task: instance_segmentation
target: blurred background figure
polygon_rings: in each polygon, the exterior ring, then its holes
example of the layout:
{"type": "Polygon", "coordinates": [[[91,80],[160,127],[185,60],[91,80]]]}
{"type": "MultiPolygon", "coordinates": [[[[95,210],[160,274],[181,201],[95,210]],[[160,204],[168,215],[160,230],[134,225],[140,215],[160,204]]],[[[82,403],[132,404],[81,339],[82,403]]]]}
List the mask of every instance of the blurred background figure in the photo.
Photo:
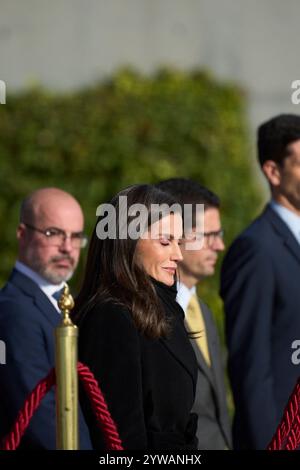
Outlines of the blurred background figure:
{"type": "Polygon", "coordinates": [[[218,197],[212,192],[195,181],[182,178],[174,178],[159,182],[156,186],[172,195],[181,205],[184,212],[184,204],[192,204],[194,210],[193,215],[193,236],[181,246],[183,258],[179,264],[179,278],[177,299],[185,312],[186,323],[190,331],[199,331],[198,339],[190,339],[196,354],[198,366],[198,376],[195,402],[193,410],[198,416],[198,426],[197,433],[199,449],[219,450],[231,447],[231,432],[226,400],[225,379],[221,349],[218,334],[211,311],[197,296],[196,288],[203,279],[214,274],[219,253],[224,250],[223,233],[220,217],[220,202],[218,197]],[[188,245],[194,241],[196,236],[196,204],[204,204],[204,246],[199,249],[189,249],[188,245]]]}
{"type": "MultiPolygon", "coordinates": [[[[298,67],[291,52],[291,44],[297,44],[297,21],[300,5],[296,0],[287,8],[278,0],[266,0],[259,4],[246,3],[240,4],[233,0],[222,3],[218,0],[125,0],[89,0],[88,7],[78,0],[54,0],[46,5],[35,1],[1,0],[0,45],[1,68],[0,77],[7,85],[6,105],[0,105],[0,224],[2,231],[0,250],[0,285],[4,285],[14,260],[16,248],[13,233],[19,208],[17,202],[38,187],[58,186],[67,190],[82,202],[88,232],[93,229],[96,206],[129,185],[146,181],[151,183],[177,176],[186,176],[213,188],[222,200],[222,217],[227,228],[226,236],[229,241],[256,215],[262,200],[262,190],[252,164],[249,142],[252,126],[281,106],[291,106],[289,77],[297,77],[298,67]],[[275,44],[278,29],[286,32],[275,44]],[[99,44],[107,45],[99,53],[99,44]]],[[[221,329],[223,317],[215,275],[202,286],[202,293],[212,307],[221,329]]],[[[78,287],[80,274],[78,269],[72,279],[73,288],[78,287]]]]}
{"type": "MultiPolygon", "coordinates": [[[[77,0],[53,0],[46,5],[35,0],[1,0],[0,49],[1,64],[0,79],[6,83],[6,105],[0,105],[0,225],[2,229],[0,249],[0,285],[4,286],[15,259],[15,221],[19,210],[18,201],[38,187],[58,186],[71,192],[82,202],[88,231],[93,229],[96,206],[129,185],[146,181],[151,183],[178,176],[188,177],[214,189],[222,201],[222,219],[226,229],[226,239],[229,244],[258,214],[268,196],[267,184],[254,163],[255,156],[251,145],[257,124],[277,114],[294,112],[292,83],[299,78],[298,49],[298,23],[300,4],[298,0],[289,0],[288,7],[280,0],[265,0],[261,2],[246,2],[211,0],[113,0],[90,0],[87,5],[77,0]],[[106,44],[99,52],[99,44],[106,44]]],[[[208,276],[201,287],[201,294],[212,308],[221,335],[223,330],[223,310],[218,294],[218,276],[208,276]]],[[[71,282],[76,290],[81,273],[78,268],[71,282]]]]}
{"type": "MultiPolygon", "coordinates": [[[[170,207],[175,201],[172,197],[150,185],[134,185],[120,192],[111,200],[112,208],[116,210],[116,239],[106,238],[109,231],[99,239],[99,227],[94,230],[90,246],[83,285],[76,302],[74,314],[80,327],[79,348],[79,359],[90,367],[104,393],[110,411],[119,431],[125,450],[144,449],[197,449],[197,416],[191,412],[195,396],[197,373],[197,362],[184,325],[182,309],[176,301],[176,274],[178,263],[182,258],[179,243],[182,237],[182,218],[180,213],[160,213],[153,204],[166,204],[170,207]],[[146,217],[141,223],[139,236],[135,238],[120,238],[119,214],[124,217],[126,230],[134,223],[134,217],[125,213],[120,206],[121,197],[126,197],[128,209],[134,204],[143,204],[147,212],[146,217]]],[[[99,451],[105,449],[103,437],[86,397],[82,396],[82,404],[94,448],[99,451]]],[[[102,216],[98,223],[104,222],[102,216]]]]}
{"type": "Polygon", "coordinates": [[[274,434],[283,414],[284,408],[299,376],[299,366],[292,363],[293,341],[299,337],[300,325],[299,307],[300,303],[300,291],[299,287],[300,267],[300,115],[279,115],[261,125],[258,129],[258,157],[260,165],[270,187],[271,199],[262,214],[234,241],[227,254],[222,267],[221,290],[226,316],[226,329],[229,354],[229,372],[236,408],[234,422],[234,446],[238,449],[265,449],[274,434]]]}
{"type": "MultiPolygon", "coordinates": [[[[9,432],[25,399],[39,381],[46,376],[54,366],[54,329],[61,321],[59,308],[57,303],[65,281],[69,280],[77,266],[81,249],[85,246],[87,240],[83,232],[84,220],[80,205],[73,196],[57,188],[42,188],[29,195],[22,203],[17,234],[19,249],[18,259],[7,283],[0,293],[0,323],[1,339],[5,342],[7,355],[6,365],[0,368],[0,437],[9,432]]],[[[56,449],[55,414],[55,391],[51,389],[39,406],[21,442],[21,449],[56,449]]],[[[91,449],[88,431],[82,416],[80,414],[80,449],[91,449]]]]}

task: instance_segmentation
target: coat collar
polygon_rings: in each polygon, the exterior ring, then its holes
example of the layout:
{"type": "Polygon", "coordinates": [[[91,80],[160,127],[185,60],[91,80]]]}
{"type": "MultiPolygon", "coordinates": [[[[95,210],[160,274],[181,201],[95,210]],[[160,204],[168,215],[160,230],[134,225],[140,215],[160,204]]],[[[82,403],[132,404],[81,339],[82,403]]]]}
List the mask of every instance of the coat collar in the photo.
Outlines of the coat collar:
{"type": "Polygon", "coordinates": [[[168,286],[153,279],[151,279],[166,316],[170,321],[171,327],[171,331],[168,338],[161,338],[162,343],[176,359],[187,371],[192,376],[195,392],[197,377],[197,364],[194,352],[189,340],[187,332],[184,323],[184,312],[176,300],[177,290],[177,285],[176,280],[172,286],[168,286]]]}
{"type": "Polygon", "coordinates": [[[277,234],[282,240],[283,243],[287,248],[300,263],[300,246],[298,242],[288,227],[285,223],[273,209],[268,204],[264,210],[263,215],[270,223],[277,234]]]}
{"type": "Polygon", "coordinates": [[[198,362],[198,366],[207,377],[214,389],[215,388],[214,375],[213,371],[215,366],[214,361],[215,355],[214,346],[212,338],[209,319],[207,317],[207,312],[203,305],[204,304],[200,304],[202,314],[205,325],[209,351],[211,360],[211,366],[209,367],[205,360],[203,355],[201,351],[197,345],[196,341],[191,340],[198,362]]]}
{"type": "Polygon", "coordinates": [[[9,282],[15,286],[20,290],[26,295],[32,298],[34,302],[37,307],[47,318],[55,328],[57,326],[61,319],[60,315],[47,297],[39,287],[36,283],[22,273],[14,269],[10,275],[9,282]]]}
{"type": "Polygon", "coordinates": [[[192,378],[194,386],[194,391],[196,390],[197,374],[197,364],[194,352],[189,340],[187,332],[184,325],[183,319],[179,317],[173,319],[172,328],[170,336],[167,338],[161,338],[160,340],[163,345],[186,370],[192,378]]]}

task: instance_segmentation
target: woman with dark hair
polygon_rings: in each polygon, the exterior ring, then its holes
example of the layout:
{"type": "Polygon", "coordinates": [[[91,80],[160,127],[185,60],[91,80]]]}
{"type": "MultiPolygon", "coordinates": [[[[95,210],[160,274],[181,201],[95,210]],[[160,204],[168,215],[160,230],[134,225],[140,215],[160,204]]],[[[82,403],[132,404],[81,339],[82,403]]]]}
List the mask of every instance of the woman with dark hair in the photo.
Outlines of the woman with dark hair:
{"type": "MultiPolygon", "coordinates": [[[[196,436],[197,416],[190,413],[194,400],[197,372],[196,360],[183,321],[183,312],[176,300],[176,265],[182,258],[179,245],[182,234],[182,220],[180,207],[169,195],[150,185],[134,185],[120,192],[111,201],[112,214],[107,217],[100,216],[91,240],[83,285],[76,302],[74,317],[80,328],[79,343],[79,359],[90,367],[103,391],[111,414],[117,426],[124,448],[129,450],[140,449],[197,449],[196,436]],[[144,217],[134,218],[138,212],[144,217]],[[109,229],[104,232],[105,224],[109,229]]],[[[90,432],[94,449],[105,450],[103,437],[86,398],[82,396],[82,406],[90,432]]]]}

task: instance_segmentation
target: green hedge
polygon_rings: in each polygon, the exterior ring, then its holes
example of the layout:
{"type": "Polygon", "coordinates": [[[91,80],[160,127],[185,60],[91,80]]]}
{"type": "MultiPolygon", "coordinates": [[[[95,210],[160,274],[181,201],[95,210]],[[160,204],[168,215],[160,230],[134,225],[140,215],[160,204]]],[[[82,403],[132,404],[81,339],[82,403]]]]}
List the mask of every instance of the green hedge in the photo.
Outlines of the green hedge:
{"type": "MultiPolygon", "coordinates": [[[[162,70],[152,77],[143,76],[132,70],[124,69],[115,74],[112,78],[91,88],[63,95],[50,93],[42,89],[33,89],[17,95],[7,97],[7,104],[0,106],[0,201],[1,247],[0,284],[4,283],[15,259],[17,247],[15,237],[20,201],[25,195],[38,187],[56,185],[74,194],[82,204],[87,219],[87,231],[90,232],[95,222],[95,211],[97,206],[121,188],[136,182],[155,182],[160,179],[175,176],[191,177],[208,186],[221,196],[223,209],[223,220],[228,242],[244,227],[257,211],[261,198],[257,185],[253,180],[249,155],[249,139],[245,116],[245,99],[242,92],[233,85],[218,82],[208,74],[198,71],[187,73],[171,70],[162,70]]],[[[221,326],[220,302],[217,295],[217,278],[203,282],[202,295],[214,307],[218,321],[221,326]]]]}

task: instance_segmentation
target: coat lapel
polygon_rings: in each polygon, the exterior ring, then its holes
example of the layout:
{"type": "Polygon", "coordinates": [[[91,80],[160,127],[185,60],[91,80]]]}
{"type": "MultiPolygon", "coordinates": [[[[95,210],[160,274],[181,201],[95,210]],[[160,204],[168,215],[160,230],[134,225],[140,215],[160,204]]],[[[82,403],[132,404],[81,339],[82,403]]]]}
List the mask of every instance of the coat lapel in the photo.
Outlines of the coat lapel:
{"type": "Polygon", "coordinates": [[[211,317],[212,315],[207,306],[201,302],[200,303],[202,312],[203,312],[204,319],[207,331],[208,342],[211,360],[211,368],[206,367],[209,369],[209,373],[208,377],[211,381],[217,399],[216,401],[218,406],[222,399],[222,385],[224,381],[224,372],[222,366],[219,347],[216,336],[215,327],[213,329],[213,320],[211,317]]]}
{"type": "Polygon", "coordinates": [[[171,334],[169,338],[164,338],[160,339],[161,344],[168,349],[168,350],[178,362],[182,363],[181,364],[191,376],[194,384],[194,389],[196,388],[197,374],[197,365],[195,355],[184,326],[184,324],[181,318],[175,318],[172,326],[172,330],[171,334]]]}
{"type": "Polygon", "coordinates": [[[298,242],[295,238],[293,234],[288,227],[284,222],[275,212],[268,204],[263,214],[268,220],[271,224],[276,232],[282,239],[283,243],[286,247],[299,262],[300,264],[300,246],[298,242]]]}
{"type": "Polygon", "coordinates": [[[222,407],[226,406],[226,396],[224,396],[224,380],[225,376],[221,361],[219,345],[217,342],[215,327],[213,321],[212,314],[203,302],[199,301],[205,324],[211,361],[211,367],[208,367],[201,352],[196,343],[192,346],[198,350],[197,357],[199,367],[207,377],[211,384],[216,406],[218,421],[228,446],[231,446],[228,431],[221,418],[222,411],[222,407]]]}
{"type": "Polygon", "coordinates": [[[208,345],[211,361],[211,367],[208,366],[201,351],[197,345],[196,341],[192,339],[191,340],[192,345],[196,355],[198,363],[198,366],[201,370],[207,377],[213,388],[215,388],[214,376],[213,374],[215,354],[214,353],[214,347],[211,329],[210,326],[210,322],[208,317],[208,313],[205,307],[200,302],[200,305],[205,325],[206,332],[208,345]]]}
{"type": "Polygon", "coordinates": [[[37,284],[25,275],[14,269],[9,279],[9,281],[21,290],[25,294],[33,298],[35,304],[42,314],[46,317],[53,327],[56,327],[59,323],[61,319],[60,315],[51,302],[37,284]]]}

